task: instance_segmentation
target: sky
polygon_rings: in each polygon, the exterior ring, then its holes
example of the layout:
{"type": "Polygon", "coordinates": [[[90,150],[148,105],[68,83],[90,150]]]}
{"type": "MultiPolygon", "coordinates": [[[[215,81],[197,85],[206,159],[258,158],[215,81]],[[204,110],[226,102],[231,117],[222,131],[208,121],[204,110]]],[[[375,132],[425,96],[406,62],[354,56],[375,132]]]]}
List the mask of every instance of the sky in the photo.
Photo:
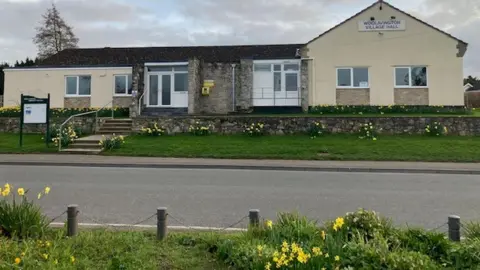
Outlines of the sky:
{"type": "MultiPolygon", "coordinates": [[[[36,57],[37,50],[32,41],[35,31],[41,20],[41,16],[53,1],[68,24],[72,26],[76,35],[80,39],[79,47],[165,46],[255,44],[304,43],[346,19],[374,2],[374,0],[0,0],[0,62],[13,63],[26,57],[36,57]]],[[[465,76],[469,75],[480,76],[480,7],[480,0],[388,0],[389,3],[425,21],[438,27],[469,43],[469,48],[464,58],[465,76]]]]}

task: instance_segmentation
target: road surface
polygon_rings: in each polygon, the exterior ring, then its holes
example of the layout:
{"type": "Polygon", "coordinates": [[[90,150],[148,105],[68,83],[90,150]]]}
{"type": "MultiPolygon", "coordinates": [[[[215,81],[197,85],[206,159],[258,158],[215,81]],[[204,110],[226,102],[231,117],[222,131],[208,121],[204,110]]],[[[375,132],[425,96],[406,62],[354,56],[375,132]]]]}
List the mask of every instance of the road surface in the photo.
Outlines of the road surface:
{"type": "MultiPolygon", "coordinates": [[[[131,224],[155,213],[157,207],[167,207],[171,217],[180,221],[169,220],[169,225],[184,225],[224,227],[236,222],[247,214],[249,209],[260,209],[260,213],[263,218],[274,219],[278,211],[297,211],[321,222],[355,210],[360,207],[371,209],[393,218],[396,223],[433,228],[446,222],[448,215],[453,214],[459,215],[463,220],[480,219],[480,176],[471,175],[356,173],[226,170],[115,168],[8,166],[0,166],[0,185],[7,181],[14,186],[29,188],[36,198],[37,192],[47,185],[52,188],[50,195],[40,201],[47,214],[53,217],[63,212],[69,204],[78,204],[81,212],[79,221],[90,223],[116,223],[131,224]]],[[[155,224],[155,220],[150,220],[144,224],[155,224]]],[[[245,227],[247,223],[243,222],[236,227],[245,227]]]]}

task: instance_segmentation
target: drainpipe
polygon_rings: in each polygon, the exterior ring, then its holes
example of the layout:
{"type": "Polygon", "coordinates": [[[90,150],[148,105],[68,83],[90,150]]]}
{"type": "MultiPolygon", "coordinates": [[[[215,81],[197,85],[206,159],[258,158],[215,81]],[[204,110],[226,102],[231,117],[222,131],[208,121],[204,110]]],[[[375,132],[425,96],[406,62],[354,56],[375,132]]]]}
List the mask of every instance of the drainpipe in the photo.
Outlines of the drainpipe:
{"type": "Polygon", "coordinates": [[[307,58],[302,58],[299,60],[311,60],[312,62],[312,92],[311,90],[312,96],[312,106],[314,106],[316,101],[316,80],[315,63],[315,58],[313,57],[309,57],[307,58]]]}
{"type": "Polygon", "coordinates": [[[234,62],[232,65],[231,63],[232,71],[232,111],[235,112],[236,110],[236,94],[235,85],[236,87],[235,70],[236,65],[234,62]]]}

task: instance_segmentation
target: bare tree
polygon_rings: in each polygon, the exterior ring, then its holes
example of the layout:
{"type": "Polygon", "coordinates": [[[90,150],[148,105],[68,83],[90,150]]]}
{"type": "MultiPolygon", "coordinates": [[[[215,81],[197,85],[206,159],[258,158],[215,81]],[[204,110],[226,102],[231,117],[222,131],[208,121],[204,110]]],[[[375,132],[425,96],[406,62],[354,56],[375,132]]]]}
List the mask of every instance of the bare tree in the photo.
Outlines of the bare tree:
{"type": "Polygon", "coordinates": [[[33,39],[34,44],[38,47],[38,57],[41,59],[51,56],[67,48],[77,48],[78,39],[73,32],[72,27],[68,25],[61,16],[54,3],[52,7],[47,9],[46,13],[42,15],[43,20],[42,21],[41,26],[36,28],[37,33],[33,39]]]}

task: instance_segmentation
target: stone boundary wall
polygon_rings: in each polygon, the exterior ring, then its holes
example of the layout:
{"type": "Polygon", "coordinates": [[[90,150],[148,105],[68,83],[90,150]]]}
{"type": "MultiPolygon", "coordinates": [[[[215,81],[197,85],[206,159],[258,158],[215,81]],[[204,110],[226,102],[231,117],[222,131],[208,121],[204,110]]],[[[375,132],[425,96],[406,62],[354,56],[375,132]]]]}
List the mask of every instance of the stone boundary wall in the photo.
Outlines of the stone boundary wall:
{"type": "Polygon", "coordinates": [[[456,116],[448,117],[266,117],[244,116],[207,116],[203,117],[183,116],[175,116],[173,117],[138,117],[133,120],[134,131],[138,132],[149,123],[157,122],[159,126],[163,126],[169,134],[188,132],[189,126],[197,121],[203,125],[212,125],[214,133],[229,134],[242,133],[244,128],[248,125],[254,122],[260,122],[264,124],[266,133],[280,135],[301,133],[307,131],[311,123],[317,121],[322,123],[330,133],[356,133],[363,124],[372,123],[377,129],[381,129],[380,134],[423,134],[427,124],[435,122],[439,122],[446,125],[451,135],[470,136],[480,135],[480,117],[460,117],[456,116]]]}
{"type": "MultiPolygon", "coordinates": [[[[20,119],[12,117],[0,117],[0,132],[18,133],[20,125],[20,119]]],[[[84,132],[88,134],[93,134],[95,127],[95,117],[76,117],[70,122],[77,126],[81,126],[84,132]]],[[[25,124],[24,127],[24,133],[44,133],[46,130],[46,124],[25,124]]],[[[52,118],[50,124],[53,125],[59,125],[63,123],[67,118],[52,118]]],[[[110,118],[99,118],[99,127],[105,120],[110,118]]]]}
{"type": "MultiPolygon", "coordinates": [[[[447,126],[450,135],[471,136],[480,136],[480,117],[460,117],[456,116],[448,117],[266,117],[244,116],[206,116],[202,117],[184,116],[172,116],[170,117],[138,117],[133,119],[134,132],[140,132],[141,128],[145,126],[149,123],[157,122],[159,126],[163,126],[169,134],[188,132],[189,126],[197,121],[203,125],[212,125],[214,133],[231,134],[242,133],[244,128],[249,124],[260,122],[265,125],[265,130],[268,134],[285,135],[306,132],[310,124],[316,121],[321,122],[330,133],[356,133],[361,126],[367,123],[372,123],[377,129],[381,129],[380,134],[423,134],[426,125],[435,122],[439,122],[447,126]]],[[[19,118],[0,117],[0,132],[19,132],[19,118]]],[[[95,127],[94,118],[80,117],[75,119],[74,124],[82,126],[85,132],[92,133],[95,127]]],[[[26,125],[24,131],[27,133],[39,133],[45,131],[45,125],[37,124],[26,125]]],[[[63,118],[53,118],[51,124],[59,124],[66,120],[63,118]]],[[[100,118],[99,122],[99,126],[108,118],[100,118]]]]}

